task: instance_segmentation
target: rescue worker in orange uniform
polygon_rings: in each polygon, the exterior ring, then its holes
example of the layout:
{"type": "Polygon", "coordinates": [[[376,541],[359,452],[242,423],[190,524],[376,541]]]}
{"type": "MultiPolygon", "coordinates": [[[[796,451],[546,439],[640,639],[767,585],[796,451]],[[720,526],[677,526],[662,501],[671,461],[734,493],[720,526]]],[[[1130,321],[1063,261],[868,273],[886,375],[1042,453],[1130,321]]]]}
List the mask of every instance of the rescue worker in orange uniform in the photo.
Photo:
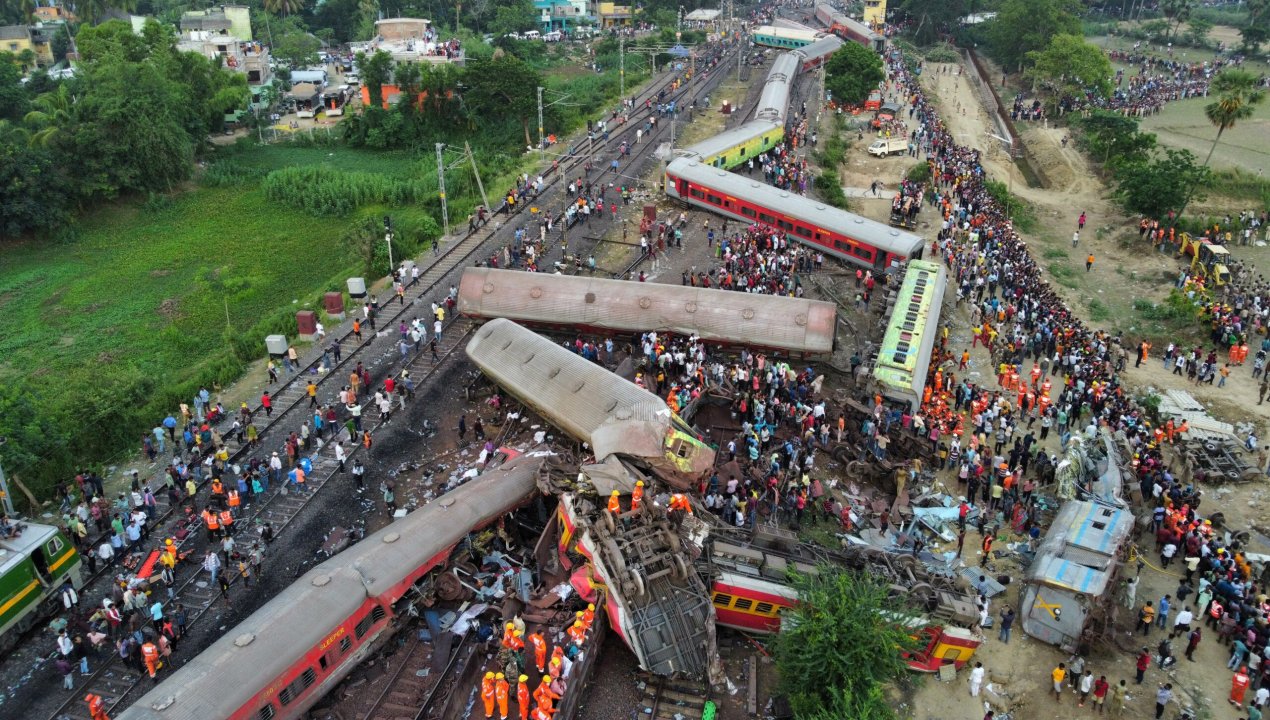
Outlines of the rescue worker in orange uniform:
{"type": "Polygon", "coordinates": [[[691,505],[687,497],[680,493],[676,493],[670,496],[668,514],[671,521],[675,528],[680,527],[684,519],[685,515],[692,515],[692,510],[691,505]]]}
{"type": "Polygon", "coordinates": [[[178,559],[176,547],[173,538],[167,538],[164,543],[163,552],[159,560],[167,567],[174,568],[178,559]]]}
{"type": "Polygon", "coordinates": [[[511,648],[515,631],[515,627],[514,623],[509,622],[505,624],[505,628],[501,643],[503,647],[511,648]]]}
{"type": "Polygon", "coordinates": [[[208,537],[209,542],[215,540],[219,534],[220,526],[219,516],[208,507],[202,513],[202,517],[207,529],[208,537]]]}
{"type": "Polygon", "coordinates": [[[1239,670],[1232,678],[1232,682],[1230,694],[1228,701],[1237,707],[1242,709],[1244,697],[1249,685],[1250,679],[1247,673],[1246,666],[1241,666],[1239,670]]]}
{"type": "Polygon", "coordinates": [[[595,616],[595,604],[588,604],[586,610],[581,612],[584,625],[589,632],[594,622],[595,616]]]}
{"type": "Polygon", "coordinates": [[[110,720],[106,712],[105,704],[103,698],[99,695],[90,693],[84,697],[92,720],[110,720]]]}
{"type": "Polygon", "coordinates": [[[517,694],[517,703],[519,712],[520,720],[528,720],[529,713],[531,708],[530,705],[531,695],[528,686],[528,676],[523,674],[518,677],[517,694]]]}
{"type": "Polygon", "coordinates": [[[608,501],[607,510],[615,515],[621,514],[621,504],[618,490],[613,490],[608,501]]]}
{"type": "Polygon", "coordinates": [[[148,641],[141,646],[141,649],[144,663],[149,677],[153,680],[157,680],[157,672],[159,668],[159,648],[153,643],[148,641]]]}
{"type": "Polygon", "coordinates": [[[227,494],[227,504],[231,511],[235,510],[241,505],[241,500],[238,491],[235,489],[230,489],[227,494]]]}
{"type": "Polygon", "coordinates": [[[508,712],[509,689],[509,685],[503,673],[497,673],[495,683],[495,693],[501,720],[506,720],[508,712]]]}
{"type": "Polygon", "coordinates": [[[631,507],[632,511],[638,511],[642,505],[642,501],[644,493],[644,484],[642,480],[636,482],[632,495],[631,507]]]}
{"type": "Polygon", "coordinates": [[[494,672],[487,672],[483,678],[481,690],[481,695],[485,713],[486,720],[492,719],[494,710],[496,697],[495,685],[496,681],[494,672]]]}
{"type": "Polygon", "coordinates": [[[561,697],[551,689],[551,685],[552,679],[548,676],[543,676],[542,680],[538,688],[534,691],[533,696],[539,711],[545,711],[549,716],[554,713],[553,702],[561,697]]]}
{"type": "MultiPolygon", "coordinates": [[[[567,633],[572,643],[580,647],[585,640],[586,634],[586,629],[583,625],[581,619],[578,619],[568,628],[567,633]]],[[[553,656],[553,661],[556,659],[553,656]]]]}
{"type": "Polygon", "coordinates": [[[539,673],[545,672],[546,660],[546,643],[544,637],[539,633],[532,633],[529,637],[529,641],[533,648],[536,667],[539,673]]]}
{"type": "Polygon", "coordinates": [[[232,534],[232,525],[234,521],[232,513],[228,510],[224,510],[219,513],[219,520],[224,534],[228,535],[232,534]]]}

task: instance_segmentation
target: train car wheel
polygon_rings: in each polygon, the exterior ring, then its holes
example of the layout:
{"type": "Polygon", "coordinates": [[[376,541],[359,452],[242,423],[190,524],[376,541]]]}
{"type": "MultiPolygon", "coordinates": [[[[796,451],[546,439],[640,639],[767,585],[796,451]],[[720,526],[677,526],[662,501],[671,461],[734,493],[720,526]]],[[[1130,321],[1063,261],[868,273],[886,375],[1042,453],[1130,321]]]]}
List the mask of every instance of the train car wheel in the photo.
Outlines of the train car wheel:
{"type": "Polygon", "coordinates": [[[616,535],[616,520],[612,512],[606,509],[602,512],[602,520],[605,528],[609,535],[616,535]]]}
{"type": "Polygon", "coordinates": [[[634,568],[627,569],[627,577],[635,597],[644,597],[646,589],[643,579],[634,568]]]}
{"type": "Polygon", "coordinates": [[[678,580],[683,581],[687,580],[689,576],[689,570],[682,556],[677,554],[677,555],[672,556],[672,562],[674,569],[674,575],[678,580]]]}

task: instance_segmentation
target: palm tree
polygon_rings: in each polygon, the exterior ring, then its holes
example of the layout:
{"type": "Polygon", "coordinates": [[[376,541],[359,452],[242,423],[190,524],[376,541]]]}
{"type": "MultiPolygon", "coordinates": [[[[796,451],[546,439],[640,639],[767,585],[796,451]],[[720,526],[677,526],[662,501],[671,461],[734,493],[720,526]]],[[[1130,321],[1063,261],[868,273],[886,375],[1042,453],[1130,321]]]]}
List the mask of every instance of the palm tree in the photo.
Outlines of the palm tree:
{"type": "Polygon", "coordinates": [[[265,9],[270,12],[279,15],[286,16],[291,14],[300,12],[304,6],[303,0],[264,0],[265,9]]]}
{"type": "Polygon", "coordinates": [[[1224,131],[1235,126],[1238,121],[1245,120],[1252,116],[1256,106],[1265,99],[1265,94],[1258,86],[1258,77],[1252,73],[1242,69],[1227,69],[1216,76],[1210,85],[1210,90],[1218,95],[1218,99],[1205,106],[1204,111],[1207,118],[1217,129],[1217,134],[1203,165],[1208,165],[1224,131]]]}
{"type": "Polygon", "coordinates": [[[75,123],[74,108],[76,98],[71,94],[68,84],[62,83],[54,90],[42,94],[33,100],[32,104],[39,109],[27,113],[22,121],[35,129],[29,138],[30,145],[48,146],[60,138],[64,130],[75,123]]]}

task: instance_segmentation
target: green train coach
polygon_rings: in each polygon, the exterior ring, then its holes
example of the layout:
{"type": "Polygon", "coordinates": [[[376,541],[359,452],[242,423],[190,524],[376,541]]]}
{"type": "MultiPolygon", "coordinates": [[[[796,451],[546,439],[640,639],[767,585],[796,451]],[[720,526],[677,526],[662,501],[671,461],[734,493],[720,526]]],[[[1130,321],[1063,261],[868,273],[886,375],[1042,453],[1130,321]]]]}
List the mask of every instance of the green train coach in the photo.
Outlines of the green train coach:
{"type": "Polygon", "coordinates": [[[82,559],[68,536],[55,526],[24,522],[16,524],[20,531],[16,536],[0,540],[0,652],[8,650],[24,632],[60,608],[58,589],[68,579],[77,590],[82,586],[82,559]]]}

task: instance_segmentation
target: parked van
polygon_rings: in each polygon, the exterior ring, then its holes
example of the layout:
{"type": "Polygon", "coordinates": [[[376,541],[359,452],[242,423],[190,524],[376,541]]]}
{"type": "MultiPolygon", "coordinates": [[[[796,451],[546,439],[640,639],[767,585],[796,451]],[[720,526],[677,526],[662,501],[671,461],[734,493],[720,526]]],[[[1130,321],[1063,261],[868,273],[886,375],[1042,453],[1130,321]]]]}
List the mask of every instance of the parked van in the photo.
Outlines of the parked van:
{"type": "Polygon", "coordinates": [[[543,39],[548,42],[557,42],[563,40],[563,32],[556,30],[546,33],[543,37],[543,39]]]}
{"type": "Polygon", "coordinates": [[[541,39],[541,33],[535,30],[531,30],[523,33],[523,39],[532,41],[541,39]]]}
{"type": "Polygon", "coordinates": [[[291,71],[290,76],[290,81],[293,85],[301,83],[311,83],[320,87],[324,87],[328,81],[328,73],[324,70],[305,70],[301,71],[291,71]]]}
{"type": "Polygon", "coordinates": [[[880,157],[884,157],[894,154],[900,154],[907,153],[908,149],[908,141],[904,138],[877,139],[867,148],[867,152],[872,155],[880,157]]]}

